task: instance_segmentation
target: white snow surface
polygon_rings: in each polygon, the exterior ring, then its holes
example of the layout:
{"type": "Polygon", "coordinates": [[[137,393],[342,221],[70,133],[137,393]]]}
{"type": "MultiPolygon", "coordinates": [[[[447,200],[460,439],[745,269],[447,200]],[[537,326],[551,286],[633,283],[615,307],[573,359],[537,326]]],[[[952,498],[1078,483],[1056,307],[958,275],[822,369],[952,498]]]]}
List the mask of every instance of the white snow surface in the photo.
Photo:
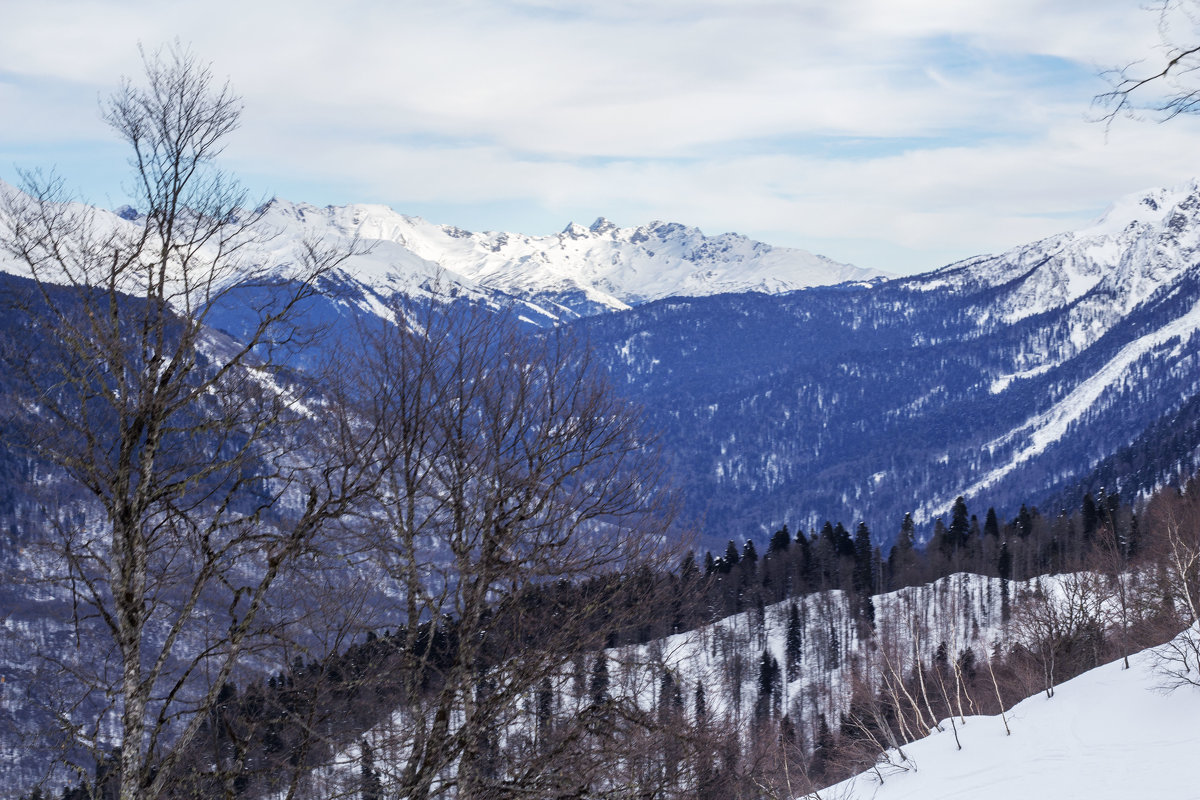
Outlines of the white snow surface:
{"type": "MultiPolygon", "coordinates": [[[[588,228],[572,223],[556,235],[539,236],[499,232],[474,233],[397,212],[383,205],[317,206],[277,199],[270,202],[255,232],[267,240],[250,246],[243,257],[247,274],[273,273],[287,278],[299,270],[305,245],[315,241],[336,247],[355,241],[361,251],[340,264],[341,276],[360,285],[367,295],[386,296],[402,291],[421,293],[435,284],[480,297],[497,292],[535,302],[539,296],[552,296],[543,310],[551,317],[576,315],[588,305],[592,311],[619,310],[666,297],[742,292],[782,293],[806,287],[886,277],[884,273],[855,267],[801,249],[770,246],[731,232],[708,237],[695,227],[656,221],[643,226],[622,228],[601,217],[588,228]],[[552,299],[569,294],[571,310],[552,299]]],[[[103,210],[78,206],[80,211],[92,211],[99,225],[134,231],[138,223],[103,210]]],[[[0,253],[0,270],[27,276],[27,268],[0,253]]],[[[20,191],[0,182],[0,193],[20,191]]]]}
{"type": "Polygon", "coordinates": [[[1132,798],[1195,800],[1200,797],[1195,761],[1200,751],[1200,688],[1184,687],[1167,694],[1159,688],[1163,679],[1155,672],[1155,650],[1132,655],[1128,671],[1117,661],[1092,670],[1058,686],[1052,699],[1040,694],[1023,701],[1008,711],[1009,737],[1000,717],[969,717],[957,728],[963,749],[957,750],[951,727],[903,747],[910,769],[883,771],[883,784],[873,770],[820,792],[821,800],[1012,800],[1016,798],[1053,798],[1057,800],[1128,800],[1132,798]]]}
{"type": "Polygon", "coordinates": [[[601,217],[588,227],[571,223],[559,234],[542,236],[497,232],[474,233],[399,213],[383,205],[316,206],[274,200],[263,222],[282,233],[273,259],[278,263],[288,262],[287,248],[307,235],[333,240],[355,236],[373,248],[371,253],[352,259],[343,269],[350,277],[372,287],[391,287],[442,272],[443,279],[518,295],[580,291],[588,300],[610,309],[621,309],[669,296],[692,296],[751,291],[778,293],[810,286],[871,279],[883,274],[855,267],[798,249],[773,247],[730,232],[710,238],[694,227],[656,221],[640,227],[621,228],[601,217]]]}
{"type": "Polygon", "coordinates": [[[957,289],[1013,283],[1004,295],[987,310],[981,324],[993,317],[1012,323],[1040,313],[1084,301],[1073,335],[1080,350],[1096,340],[1114,322],[1194,266],[1200,250],[1200,182],[1193,180],[1177,187],[1146,190],[1117,200],[1098,221],[1080,230],[1062,233],[994,255],[974,257],[912,279],[910,285],[917,290],[957,289]]]}

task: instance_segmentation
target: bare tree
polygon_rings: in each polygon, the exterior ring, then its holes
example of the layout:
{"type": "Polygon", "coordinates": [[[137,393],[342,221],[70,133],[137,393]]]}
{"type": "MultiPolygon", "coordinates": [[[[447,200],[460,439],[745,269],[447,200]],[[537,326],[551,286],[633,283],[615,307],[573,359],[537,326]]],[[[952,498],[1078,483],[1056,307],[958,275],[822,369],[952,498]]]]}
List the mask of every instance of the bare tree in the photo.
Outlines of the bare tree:
{"type": "Polygon", "coordinates": [[[1148,112],[1163,120],[1200,111],[1200,83],[1195,79],[1200,66],[1200,4],[1195,0],[1158,0],[1148,8],[1158,16],[1159,51],[1146,61],[1139,61],[1100,73],[1112,88],[1095,96],[1093,104],[1101,109],[1100,119],[1109,124],[1119,116],[1135,116],[1142,112],[1148,112]]]}
{"type": "Polygon", "coordinates": [[[1150,536],[1147,547],[1160,565],[1165,611],[1174,631],[1185,628],[1156,651],[1159,660],[1158,669],[1170,689],[1185,685],[1200,686],[1200,482],[1192,478],[1183,492],[1167,489],[1157,495],[1147,509],[1150,536]]]}
{"type": "Polygon", "coordinates": [[[1023,594],[1018,603],[1013,620],[1014,634],[1035,656],[1042,666],[1043,688],[1048,698],[1053,697],[1061,666],[1067,666],[1073,669],[1083,662],[1089,666],[1099,663],[1101,646],[1106,624],[1104,577],[1094,573],[1081,572],[1063,575],[1044,581],[1039,578],[1033,589],[1023,594]],[[1063,664],[1063,660],[1072,660],[1071,664],[1063,664]]]}
{"type": "Polygon", "coordinates": [[[388,467],[374,506],[368,549],[388,578],[404,620],[390,668],[403,689],[401,706],[371,746],[387,793],[405,798],[613,792],[643,783],[614,768],[646,750],[645,739],[659,718],[636,703],[637,692],[617,692],[618,669],[632,677],[637,667],[603,660],[604,686],[596,675],[571,715],[552,711],[553,698],[566,697],[573,661],[593,662],[604,648],[636,634],[663,599],[662,563],[678,563],[663,539],[670,513],[654,442],[645,435],[638,411],[614,394],[584,343],[559,330],[531,337],[514,320],[467,302],[445,303],[408,300],[394,306],[394,322],[364,332],[360,395],[371,398],[371,414],[383,432],[388,467]],[[638,745],[618,760],[610,752],[622,742],[638,745]]]}
{"type": "Polygon", "coordinates": [[[178,45],[144,57],[145,85],[126,82],[104,106],[104,118],[130,148],[139,218],[127,223],[66,202],[61,180],[26,174],[25,191],[5,194],[0,245],[33,279],[12,309],[44,345],[9,361],[25,381],[19,416],[8,421],[31,456],[51,463],[91,500],[79,511],[51,508],[45,565],[75,609],[75,650],[56,659],[102,720],[89,734],[66,716],[63,747],[118,748],[121,800],[160,798],[168,789],[177,765],[231,677],[270,635],[272,594],[291,569],[318,552],[329,522],[341,516],[375,480],[369,430],[349,416],[314,413],[281,378],[272,357],[299,334],[298,306],[314,292],[314,281],[352,254],[354,247],[304,243],[294,265],[294,281],[252,309],[250,332],[240,342],[215,333],[205,324],[237,284],[263,276],[248,262],[261,244],[260,214],[247,209],[245,193],[213,164],[240,119],[241,103],[192,53],[178,45]]]}

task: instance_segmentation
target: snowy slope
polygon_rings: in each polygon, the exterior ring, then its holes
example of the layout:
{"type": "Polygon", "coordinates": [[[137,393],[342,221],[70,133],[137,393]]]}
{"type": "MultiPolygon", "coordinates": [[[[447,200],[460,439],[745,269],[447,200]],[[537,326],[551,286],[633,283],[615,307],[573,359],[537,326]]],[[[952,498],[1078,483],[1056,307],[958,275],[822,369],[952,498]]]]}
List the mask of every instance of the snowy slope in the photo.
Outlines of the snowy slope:
{"type": "Polygon", "coordinates": [[[818,287],[779,296],[734,295],[674,300],[588,321],[590,337],[625,390],[648,410],[687,486],[694,509],[717,531],[710,545],[720,547],[726,530],[764,537],[783,524],[818,528],[824,520],[864,521],[887,542],[906,511],[922,524],[946,513],[959,494],[972,506],[1011,515],[1022,504],[1054,509],[1076,505],[1085,490],[1149,491],[1200,463],[1200,306],[1200,184],[1191,182],[1175,189],[1149,191],[1119,201],[1095,224],[995,255],[976,258],[923,275],[862,286],[818,287]]]}
{"type": "MultiPolygon", "coordinates": [[[[795,722],[799,735],[812,743],[819,713],[834,721],[848,706],[848,687],[855,671],[871,670],[872,659],[865,655],[882,647],[894,652],[896,668],[904,672],[914,649],[928,662],[942,641],[958,652],[971,647],[982,661],[994,641],[1008,636],[1001,620],[1001,595],[999,579],[960,572],[930,583],[875,596],[879,631],[864,639],[843,591],[824,591],[766,606],[761,613],[750,611],[726,617],[703,627],[643,644],[608,649],[612,694],[635,701],[647,713],[658,707],[662,670],[670,671],[683,691],[689,714],[695,713],[690,700],[697,684],[705,685],[709,718],[723,718],[740,727],[752,718],[757,697],[760,653],[770,650],[779,664],[786,664],[786,636],[790,602],[797,603],[804,630],[802,654],[795,679],[784,681],[781,709],[795,722]],[[915,643],[909,625],[915,623],[925,634],[915,643]]],[[[355,741],[311,773],[310,780],[331,796],[354,790],[361,751],[355,741]]],[[[406,710],[400,708],[387,721],[366,733],[379,763],[386,763],[394,730],[404,730],[406,710]]],[[[571,691],[572,678],[567,669],[556,682],[555,712],[567,716],[579,713],[591,701],[571,691]]],[[[507,723],[511,734],[526,731],[531,721],[520,717],[507,723]]],[[[1015,593],[1033,585],[1015,581],[1009,589],[1015,593]]],[[[1041,579],[1051,592],[1058,578],[1041,579]]],[[[870,671],[868,682],[879,678],[870,671]]]]}
{"type": "Polygon", "coordinates": [[[958,751],[950,728],[903,747],[909,759],[908,770],[884,772],[882,786],[876,773],[869,772],[819,793],[823,800],[927,800],[931,799],[1008,800],[1015,798],[1054,798],[1058,800],[1127,800],[1131,798],[1160,798],[1164,800],[1196,800],[1200,795],[1194,764],[1200,745],[1200,688],[1184,687],[1168,694],[1159,689],[1162,679],[1155,671],[1155,650],[1131,656],[1129,671],[1118,661],[1096,668],[1058,686],[1051,700],[1040,694],[1017,704],[1007,715],[1012,734],[1008,737],[999,717],[970,717],[957,729],[963,748],[958,751]]]}
{"type": "Polygon", "coordinates": [[[797,249],[772,247],[732,233],[709,238],[697,229],[674,223],[655,222],[635,228],[620,228],[602,217],[587,228],[572,223],[557,235],[541,236],[497,232],[473,233],[451,226],[434,224],[375,204],[324,208],[275,200],[266,212],[265,224],[281,233],[271,256],[276,263],[288,262],[287,249],[307,235],[339,240],[356,236],[373,250],[343,266],[348,276],[369,286],[391,289],[441,272],[445,282],[566,306],[565,315],[626,308],[669,296],[695,296],[748,291],[779,293],[809,286],[871,279],[880,275],[797,249]]]}
{"type": "MultiPolygon", "coordinates": [[[[774,294],[802,288],[882,277],[882,273],[862,269],[798,249],[773,247],[730,232],[710,238],[694,227],[656,221],[640,227],[621,228],[601,217],[588,228],[572,223],[557,235],[539,236],[499,232],[474,233],[399,213],[383,205],[316,206],[275,199],[259,210],[264,216],[254,232],[265,240],[246,250],[246,270],[266,270],[286,279],[296,273],[306,241],[339,246],[355,241],[360,252],[341,264],[335,284],[369,299],[367,305],[400,292],[421,293],[434,286],[483,299],[499,297],[514,298],[530,306],[534,317],[555,322],[628,307],[667,297],[754,291],[774,294]]],[[[100,228],[137,230],[137,213],[128,207],[115,212],[79,207],[79,212],[91,212],[100,228]]],[[[26,269],[0,254],[0,270],[26,275],[26,269]]],[[[0,193],[18,191],[0,182],[0,193]]]]}
{"type": "Polygon", "coordinates": [[[1200,258],[1200,183],[1194,180],[1174,188],[1149,190],[1119,199],[1092,225],[1020,246],[999,255],[975,257],[909,280],[906,284],[918,290],[973,291],[987,286],[998,290],[993,302],[980,310],[978,323],[982,326],[999,323],[1009,324],[1073,304],[1071,338],[1077,353],[1098,339],[1111,325],[1195,266],[1200,258]]]}

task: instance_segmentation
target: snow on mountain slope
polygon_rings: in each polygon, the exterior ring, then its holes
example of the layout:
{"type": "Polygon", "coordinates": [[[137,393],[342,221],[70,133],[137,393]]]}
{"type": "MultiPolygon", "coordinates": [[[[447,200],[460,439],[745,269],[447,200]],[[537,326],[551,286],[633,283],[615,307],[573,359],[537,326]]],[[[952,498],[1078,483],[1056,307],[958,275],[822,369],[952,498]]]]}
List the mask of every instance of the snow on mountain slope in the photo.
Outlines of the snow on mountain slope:
{"type": "Polygon", "coordinates": [[[1006,736],[1002,720],[996,717],[968,717],[957,729],[963,748],[958,751],[950,728],[903,747],[910,760],[908,771],[884,772],[882,785],[876,772],[868,772],[819,793],[824,800],[927,800],[931,798],[975,800],[1011,800],[1015,798],[1125,800],[1129,798],[1200,799],[1194,760],[1200,746],[1200,689],[1186,686],[1167,695],[1158,689],[1163,679],[1155,672],[1155,650],[1133,655],[1128,671],[1118,661],[1096,668],[1058,686],[1051,700],[1039,693],[1015,706],[1007,713],[1012,736],[1006,736]]]}
{"type": "MultiPolygon", "coordinates": [[[[366,305],[400,292],[421,294],[435,285],[484,299],[498,295],[521,299],[535,314],[550,320],[565,320],[609,310],[619,310],[669,296],[700,296],[732,292],[780,293],[810,286],[869,280],[884,274],[844,264],[799,249],[773,247],[730,232],[710,238],[694,227],[656,221],[636,228],[620,228],[602,217],[587,228],[572,223],[557,235],[539,236],[499,232],[475,233],[401,214],[381,205],[316,206],[272,199],[252,233],[264,240],[245,249],[244,260],[247,271],[269,271],[282,278],[292,277],[303,263],[304,244],[318,241],[338,248],[354,241],[359,251],[340,265],[337,283],[369,298],[366,305]]],[[[128,207],[114,213],[79,205],[74,211],[91,216],[101,230],[137,231],[138,213],[128,207]]],[[[26,267],[0,255],[0,270],[27,275],[26,267]]],[[[20,193],[16,188],[0,183],[0,193],[20,193]]]]}
{"type": "Polygon", "coordinates": [[[1035,416],[1018,429],[984,446],[990,452],[1016,441],[1024,443],[1005,463],[982,476],[963,493],[973,496],[985,490],[1066,435],[1071,425],[1079,420],[1114,385],[1123,381],[1132,382],[1137,379],[1130,374],[1134,365],[1147,356],[1170,357],[1180,341],[1200,331],[1200,303],[1185,314],[1135,340],[1124,347],[1100,369],[1080,383],[1069,394],[1046,411],[1035,416]]]}
{"type": "Polygon", "coordinates": [[[909,280],[908,286],[928,291],[946,289],[969,291],[991,286],[997,290],[996,302],[980,312],[980,324],[1011,323],[1073,304],[1072,340],[1079,351],[1098,339],[1115,322],[1200,261],[1200,184],[1195,180],[1172,189],[1155,189],[1121,198],[1092,226],[1043,239],[994,256],[975,257],[909,280]]]}
{"type": "Polygon", "coordinates": [[[379,204],[321,208],[273,200],[263,222],[281,232],[270,254],[279,264],[288,261],[287,249],[307,234],[342,240],[355,236],[374,249],[368,254],[354,258],[343,267],[346,274],[370,286],[391,288],[427,278],[440,271],[444,281],[489,289],[524,298],[579,296],[570,306],[621,309],[669,296],[693,296],[750,291],[777,293],[815,285],[865,280],[882,275],[796,249],[772,247],[735,234],[708,237],[696,228],[661,221],[635,228],[621,228],[600,217],[588,228],[572,223],[557,235],[537,236],[508,233],[474,233],[400,214],[379,204]]]}

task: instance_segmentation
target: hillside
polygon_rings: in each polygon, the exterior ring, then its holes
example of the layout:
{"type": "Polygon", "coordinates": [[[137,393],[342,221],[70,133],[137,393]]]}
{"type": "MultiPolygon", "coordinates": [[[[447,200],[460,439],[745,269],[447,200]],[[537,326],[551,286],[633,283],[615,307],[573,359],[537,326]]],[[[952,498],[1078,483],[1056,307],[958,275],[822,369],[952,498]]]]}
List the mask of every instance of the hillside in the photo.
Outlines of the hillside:
{"type": "Polygon", "coordinates": [[[1132,797],[1200,798],[1195,776],[1196,722],[1200,717],[1200,687],[1188,686],[1169,693],[1162,690],[1163,678],[1155,669],[1160,647],[1132,655],[1128,671],[1118,661],[1100,666],[1058,686],[1052,699],[1037,694],[1008,710],[1009,736],[1000,717],[970,716],[959,727],[960,751],[949,728],[903,747],[908,760],[895,759],[904,766],[871,771],[820,792],[821,800],[927,800],[933,798],[983,800],[1010,800],[1015,797],[1076,798],[1091,800],[1125,800],[1132,797]]]}
{"type": "Polygon", "coordinates": [[[672,299],[582,322],[621,389],[649,408],[652,428],[660,429],[690,501],[689,509],[707,528],[762,538],[782,523],[812,529],[828,518],[852,524],[862,518],[887,545],[906,511],[927,525],[962,494],[974,508],[993,506],[1007,515],[1026,502],[1052,514],[1087,491],[1142,493],[1193,471],[1200,439],[1195,433],[1200,351],[1200,187],[1193,183],[1172,191],[1154,191],[1120,202],[1094,226],[903,280],[868,286],[819,287],[780,296],[742,295],[672,299]]]}

